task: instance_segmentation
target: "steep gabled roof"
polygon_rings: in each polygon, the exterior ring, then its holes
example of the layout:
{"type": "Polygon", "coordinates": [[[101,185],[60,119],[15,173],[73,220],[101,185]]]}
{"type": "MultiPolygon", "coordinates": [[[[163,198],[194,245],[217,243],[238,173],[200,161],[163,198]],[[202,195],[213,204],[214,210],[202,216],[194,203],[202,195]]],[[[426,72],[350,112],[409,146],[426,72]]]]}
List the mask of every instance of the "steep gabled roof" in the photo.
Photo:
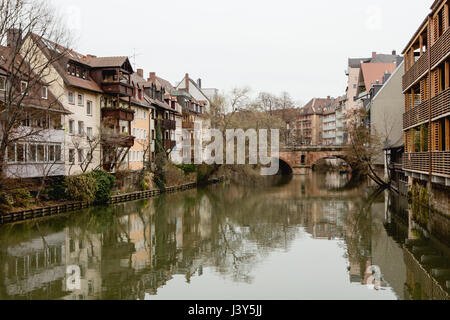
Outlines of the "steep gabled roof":
{"type": "MultiPolygon", "coordinates": [[[[47,99],[43,99],[41,96],[41,88],[47,84],[41,82],[41,84],[36,86],[36,88],[29,88],[28,95],[24,97],[21,104],[23,107],[27,107],[58,112],[65,114],[70,114],[72,113],[63,107],[63,106],[56,97],[51,91],[50,89],[47,89],[47,99]]],[[[10,73],[11,65],[13,61],[13,50],[9,47],[0,46],[0,68],[2,74],[7,77],[10,73]]],[[[25,64],[21,64],[21,68],[24,69],[25,74],[29,74],[33,71],[29,69],[28,64],[24,63],[25,64]]],[[[0,101],[5,101],[4,95],[0,95],[0,101]]],[[[20,61],[21,57],[17,55],[16,61],[20,61]]]]}
{"type": "Polygon", "coordinates": [[[334,98],[314,98],[309,102],[304,106],[304,107],[300,109],[300,114],[303,115],[308,115],[323,114],[324,109],[329,106],[333,104],[334,100],[334,98]]]}
{"type": "Polygon", "coordinates": [[[384,75],[386,72],[392,74],[396,69],[396,63],[362,63],[361,68],[362,72],[367,93],[369,92],[373,84],[377,83],[382,84],[384,75]]]}

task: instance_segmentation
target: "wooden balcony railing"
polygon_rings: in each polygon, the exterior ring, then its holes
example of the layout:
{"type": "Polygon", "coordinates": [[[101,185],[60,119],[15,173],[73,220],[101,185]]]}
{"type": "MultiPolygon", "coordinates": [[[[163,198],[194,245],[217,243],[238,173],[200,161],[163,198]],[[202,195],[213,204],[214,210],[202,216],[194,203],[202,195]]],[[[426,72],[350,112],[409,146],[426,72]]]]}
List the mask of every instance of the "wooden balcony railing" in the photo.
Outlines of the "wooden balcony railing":
{"type": "Polygon", "coordinates": [[[423,102],[403,115],[403,128],[406,129],[420,124],[429,120],[429,105],[431,102],[431,119],[434,119],[450,113],[450,88],[448,88],[431,99],[431,100],[423,102]]]}
{"type": "Polygon", "coordinates": [[[450,88],[448,88],[431,99],[431,119],[434,119],[450,112],[450,88]]]}
{"type": "Polygon", "coordinates": [[[163,140],[163,145],[165,150],[172,150],[174,149],[176,145],[176,141],[168,140],[163,140]]]}
{"type": "Polygon", "coordinates": [[[102,108],[101,113],[102,111],[102,120],[109,118],[110,119],[120,120],[127,121],[133,121],[134,119],[134,112],[132,109],[116,108],[102,108]]]}
{"type": "Polygon", "coordinates": [[[133,88],[130,84],[116,81],[118,82],[102,82],[101,86],[103,90],[107,93],[111,94],[129,97],[133,96],[133,88]]]}
{"type": "Polygon", "coordinates": [[[158,119],[157,122],[157,124],[159,124],[162,130],[172,130],[172,131],[176,130],[176,121],[174,120],[162,119],[158,119]]]}
{"type": "MultiPolygon", "coordinates": [[[[406,153],[403,158],[403,169],[421,172],[428,174],[430,170],[429,155],[428,151],[421,153],[406,153]]],[[[444,151],[440,152],[431,152],[432,162],[432,173],[446,176],[450,176],[450,151],[444,151]]]]}
{"type": "Polygon", "coordinates": [[[438,63],[445,57],[447,56],[450,51],[450,29],[448,29],[437,41],[431,48],[431,66],[432,68],[438,63]]]}
{"type": "Polygon", "coordinates": [[[421,172],[429,173],[430,164],[429,161],[429,153],[427,152],[422,152],[420,153],[408,153],[404,154],[403,159],[403,168],[406,170],[420,171],[421,172]]]}
{"type": "Polygon", "coordinates": [[[183,120],[182,127],[184,129],[194,129],[194,122],[184,121],[183,120]]]}
{"type": "Polygon", "coordinates": [[[450,176],[450,151],[444,151],[442,152],[432,152],[432,163],[433,173],[437,174],[450,176]]]}
{"type": "Polygon", "coordinates": [[[428,54],[424,53],[413,65],[405,74],[403,77],[403,90],[405,90],[409,87],[425,73],[428,69],[428,54]]]}
{"type": "Polygon", "coordinates": [[[406,129],[415,126],[428,120],[429,110],[429,101],[427,100],[428,101],[423,101],[422,103],[405,113],[404,112],[403,119],[403,128],[406,129]]]}

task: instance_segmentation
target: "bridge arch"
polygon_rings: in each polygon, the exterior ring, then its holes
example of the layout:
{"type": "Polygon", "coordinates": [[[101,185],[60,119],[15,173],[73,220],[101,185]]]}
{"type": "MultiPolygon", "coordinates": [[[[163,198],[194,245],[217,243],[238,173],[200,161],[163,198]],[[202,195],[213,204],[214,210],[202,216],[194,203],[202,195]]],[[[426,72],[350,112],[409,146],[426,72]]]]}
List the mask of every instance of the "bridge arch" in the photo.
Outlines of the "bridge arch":
{"type": "Polygon", "coordinates": [[[293,175],[294,171],[290,163],[286,160],[280,157],[278,158],[279,162],[279,170],[278,175],[288,176],[293,175]]]}
{"type": "Polygon", "coordinates": [[[348,161],[344,155],[340,154],[335,154],[331,153],[333,154],[325,154],[319,155],[313,159],[310,164],[311,168],[314,170],[318,164],[322,161],[335,159],[339,159],[345,162],[346,165],[350,167],[350,165],[348,161]]]}

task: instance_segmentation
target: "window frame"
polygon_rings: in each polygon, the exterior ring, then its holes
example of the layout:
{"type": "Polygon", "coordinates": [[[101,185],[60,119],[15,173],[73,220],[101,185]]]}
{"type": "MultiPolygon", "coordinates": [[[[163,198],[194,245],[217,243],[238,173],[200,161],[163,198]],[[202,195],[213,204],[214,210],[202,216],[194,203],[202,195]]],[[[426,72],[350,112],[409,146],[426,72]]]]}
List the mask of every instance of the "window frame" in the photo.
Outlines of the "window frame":
{"type": "Polygon", "coordinates": [[[43,86],[41,89],[41,98],[45,100],[48,100],[48,88],[47,86],[43,86]],[[45,91],[45,96],[44,94],[45,91]]]}
{"type": "Polygon", "coordinates": [[[4,84],[3,88],[1,87],[0,86],[0,91],[4,91],[2,92],[6,91],[7,87],[7,77],[5,76],[0,76],[0,79],[3,79],[3,84],[4,84]]]}
{"type": "Polygon", "coordinates": [[[69,104],[74,105],[75,105],[75,92],[73,91],[68,91],[68,100],[69,104]],[[72,97],[72,102],[71,99],[71,95],[72,97]]]}

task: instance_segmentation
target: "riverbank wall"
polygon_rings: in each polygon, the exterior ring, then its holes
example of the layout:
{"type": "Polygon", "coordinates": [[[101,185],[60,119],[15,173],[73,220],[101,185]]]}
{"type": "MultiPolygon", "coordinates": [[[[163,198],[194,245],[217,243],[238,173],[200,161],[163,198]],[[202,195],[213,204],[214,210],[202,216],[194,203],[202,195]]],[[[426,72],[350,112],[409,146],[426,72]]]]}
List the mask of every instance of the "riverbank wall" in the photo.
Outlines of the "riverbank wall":
{"type": "MultiPolygon", "coordinates": [[[[23,222],[36,219],[58,216],[72,212],[85,209],[96,206],[96,204],[91,204],[84,202],[74,202],[32,209],[15,212],[0,214],[0,225],[23,222]]],[[[168,187],[164,190],[154,189],[156,190],[143,191],[117,195],[111,196],[110,200],[106,204],[111,205],[126,202],[147,199],[163,195],[164,194],[171,194],[197,188],[199,183],[190,183],[183,185],[168,187]]],[[[210,185],[219,183],[225,181],[226,177],[221,177],[219,178],[210,180],[206,185],[210,185]]]]}

